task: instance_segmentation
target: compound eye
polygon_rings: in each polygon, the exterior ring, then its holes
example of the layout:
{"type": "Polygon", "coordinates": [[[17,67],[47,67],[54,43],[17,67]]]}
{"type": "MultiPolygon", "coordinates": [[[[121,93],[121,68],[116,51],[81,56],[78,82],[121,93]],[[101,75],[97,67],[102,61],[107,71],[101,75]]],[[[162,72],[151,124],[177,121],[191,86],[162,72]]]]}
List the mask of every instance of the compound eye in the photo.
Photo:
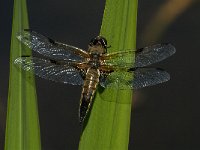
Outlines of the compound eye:
{"type": "Polygon", "coordinates": [[[93,38],[90,42],[90,44],[88,45],[92,46],[97,44],[98,42],[99,41],[95,38],[93,38]]]}
{"type": "Polygon", "coordinates": [[[107,41],[104,37],[100,36],[98,36],[96,37],[91,40],[89,45],[91,46],[96,45],[100,45],[104,47],[105,48],[107,48],[107,41]]]}
{"type": "Polygon", "coordinates": [[[97,45],[98,41],[98,40],[95,39],[93,42],[93,45],[97,45]]]}

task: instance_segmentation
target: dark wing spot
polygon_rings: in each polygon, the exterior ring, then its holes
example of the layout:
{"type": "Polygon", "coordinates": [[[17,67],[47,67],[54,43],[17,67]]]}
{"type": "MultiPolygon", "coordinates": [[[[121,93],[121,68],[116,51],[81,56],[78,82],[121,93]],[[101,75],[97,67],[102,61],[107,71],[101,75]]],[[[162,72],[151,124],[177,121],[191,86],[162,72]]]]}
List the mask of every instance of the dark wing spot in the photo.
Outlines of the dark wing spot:
{"type": "Polygon", "coordinates": [[[30,57],[30,55],[23,55],[20,57],[30,57]]]}
{"type": "Polygon", "coordinates": [[[53,39],[49,38],[48,37],[48,41],[52,44],[56,46],[58,45],[53,39]]]}
{"type": "Polygon", "coordinates": [[[136,70],[138,68],[136,67],[132,68],[130,68],[126,71],[128,72],[132,72],[136,70]]]}
{"type": "Polygon", "coordinates": [[[57,65],[60,65],[61,63],[55,60],[50,59],[50,62],[57,65]]]}

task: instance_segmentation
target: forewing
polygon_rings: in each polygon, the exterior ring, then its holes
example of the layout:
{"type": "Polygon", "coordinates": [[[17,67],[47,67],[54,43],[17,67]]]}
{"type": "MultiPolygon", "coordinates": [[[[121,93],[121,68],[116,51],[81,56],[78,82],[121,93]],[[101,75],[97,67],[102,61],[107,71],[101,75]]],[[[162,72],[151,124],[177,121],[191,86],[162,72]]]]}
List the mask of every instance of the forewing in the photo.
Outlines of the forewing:
{"type": "Polygon", "coordinates": [[[134,57],[135,51],[133,50],[126,50],[128,51],[123,51],[111,53],[103,55],[102,58],[103,61],[105,66],[106,66],[106,65],[111,67],[114,66],[116,67],[114,68],[124,68],[122,67],[126,68],[125,67],[129,68],[133,67],[134,61],[134,57]]]}
{"type": "Polygon", "coordinates": [[[134,67],[142,67],[150,65],[161,61],[169,57],[175,53],[176,51],[175,47],[173,45],[169,44],[156,44],[158,45],[154,45],[140,49],[137,50],[135,56],[135,60],[134,67]]]}
{"type": "Polygon", "coordinates": [[[142,67],[150,65],[161,61],[169,57],[174,54],[176,50],[174,46],[170,44],[156,44],[158,45],[154,45],[139,49],[135,51],[134,50],[130,50],[119,52],[118,52],[107,54],[103,56],[104,62],[105,65],[112,66],[125,67],[131,67],[129,68],[136,67],[142,67]],[[134,53],[135,55],[135,60],[134,57],[134,53]]]}
{"type": "Polygon", "coordinates": [[[65,44],[57,42],[49,38],[39,34],[33,31],[29,30],[24,30],[23,32],[19,32],[17,35],[17,37],[20,41],[33,50],[43,55],[51,58],[55,60],[62,60],[75,61],[79,61],[79,62],[83,61],[84,57],[87,57],[88,55],[89,54],[85,51],[79,48],[65,44]]]}
{"type": "Polygon", "coordinates": [[[42,59],[34,57],[19,57],[13,62],[16,64],[20,66],[23,70],[28,71],[32,71],[38,76],[45,79],[51,80],[56,82],[60,82],[75,85],[81,85],[83,84],[83,80],[78,70],[71,66],[62,64],[63,65],[57,65],[53,63],[49,60],[42,59]]]}
{"type": "Polygon", "coordinates": [[[134,71],[126,72],[114,72],[112,73],[106,78],[101,79],[100,84],[102,87],[109,88],[128,89],[139,89],[144,87],[151,86],[165,82],[169,80],[170,79],[170,75],[165,71],[161,69],[157,68],[139,68],[134,71]]]}

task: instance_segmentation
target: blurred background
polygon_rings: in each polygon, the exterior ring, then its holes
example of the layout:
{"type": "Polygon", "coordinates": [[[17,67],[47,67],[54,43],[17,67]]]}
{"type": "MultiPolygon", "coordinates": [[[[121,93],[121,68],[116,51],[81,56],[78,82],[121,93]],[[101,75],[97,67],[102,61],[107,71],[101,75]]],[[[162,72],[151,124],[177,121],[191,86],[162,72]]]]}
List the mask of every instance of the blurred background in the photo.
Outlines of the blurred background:
{"type": "MultiPolygon", "coordinates": [[[[177,48],[177,53],[168,59],[156,65],[158,67],[165,68],[171,75],[171,80],[167,83],[144,89],[134,92],[134,101],[131,120],[131,128],[129,149],[142,150],[175,150],[179,149],[186,150],[200,150],[199,142],[200,128],[200,67],[200,5],[200,0],[139,0],[138,13],[137,48],[141,48],[150,44],[161,43],[171,43],[177,48]]],[[[99,34],[105,2],[106,1],[88,0],[83,1],[79,0],[68,1],[64,0],[59,0],[55,1],[51,0],[27,0],[28,6],[30,24],[30,28],[40,33],[62,42],[86,49],[89,40],[93,37],[99,34]]],[[[62,150],[67,149],[74,150],[78,148],[79,138],[81,129],[78,120],[78,110],[81,87],[60,84],[37,78],[36,79],[40,119],[42,146],[42,150],[62,150]]],[[[3,150],[4,141],[7,100],[9,72],[9,62],[10,40],[12,21],[13,0],[0,0],[0,6],[0,70],[0,150],[3,150]]]]}

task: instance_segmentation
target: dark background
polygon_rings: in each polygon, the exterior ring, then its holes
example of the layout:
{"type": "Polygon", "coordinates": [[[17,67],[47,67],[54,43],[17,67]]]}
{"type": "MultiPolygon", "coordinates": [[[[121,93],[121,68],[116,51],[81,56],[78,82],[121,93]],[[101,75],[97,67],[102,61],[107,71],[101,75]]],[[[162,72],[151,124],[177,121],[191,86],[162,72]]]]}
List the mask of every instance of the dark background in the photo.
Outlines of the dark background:
{"type": "MultiPolygon", "coordinates": [[[[135,97],[132,115],[129,149],[142,150],[173,150],[177,149],[186,150],[199,150],[200,122],[200,66],[199,68],[200,60],[200,1],[190,0],[194,2],[172,20],[163,30],[159,37],[153,38],[156,30],[150,25],[155,16],[168,1],[190,1],[188,0],[139,0],[138,13],[137,48],[143,47],[151,43],[157,43],[170,42],[176,47],[177,53],[172,57],[156,65],[164,68],[171,74],[171,80],[164,84],[140,90],[135,93],[135,97]],[[149,31],[153,31],[150,36],[146,36],[149,31]]],[[[99,34],[105,1],[89,0],[82,1],[78,0],[69,1],[63,0],[28,0],[28,9],[31,29],[57,40],[63,42],[83,48],[87,48],[88,41],[93,37],[99,34]]],[[[62,150],[67,149],[74,150],[78,148],[80,129],[78,118],[78,109],[81,87],[60,84],[37,78],[37,88],[41,129],[42,145],[42,150],[62,150]]],[[[3,150],[4,140],[6,111],[8,86],[9,70],[9,55],[13,2],[12,0],[1,0],[0,3],[0,149],[3,150]]],[[[176,10],[177,5],[172,5],[166,15],[166,19],[171,10],[176,10]]],[[[154,22],[159,28],[162,24],[162,19],[160,23],[154,22]]]]}

